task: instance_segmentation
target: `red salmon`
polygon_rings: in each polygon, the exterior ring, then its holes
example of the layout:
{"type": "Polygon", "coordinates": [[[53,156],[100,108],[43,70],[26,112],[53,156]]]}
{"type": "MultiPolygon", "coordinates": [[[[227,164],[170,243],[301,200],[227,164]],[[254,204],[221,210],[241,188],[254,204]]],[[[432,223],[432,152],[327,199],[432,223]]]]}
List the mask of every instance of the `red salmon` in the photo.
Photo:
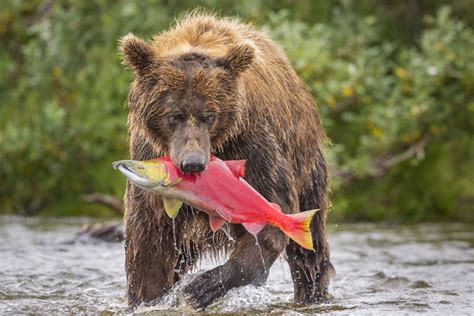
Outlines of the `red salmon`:
{"type": "Polygon", "coordinates": [[[177,214],[183,202],[208,214],[212,231],[217,231],[225,221],[235,224],[242,224],[247,231],[254,235],[258,234],[267,224],[277,227],[283,231],[286,235],[304,248],[313,250],[313,246],[310,225],[312,219],[317,210],[312,210],[294,214],[284,214],[278,205],[268,201],[243,179],[244,173],[245,160],[224,161],[212,156],[207,167],[203,172],[195,174],[185,174],[173,164],[170,158],[166,156],[146,161],[125,160],[114,162],[113,167],[121,172],[134,184],[145,190],[153,192],[163,197],[165,212],[172,218],[177,214]]]}

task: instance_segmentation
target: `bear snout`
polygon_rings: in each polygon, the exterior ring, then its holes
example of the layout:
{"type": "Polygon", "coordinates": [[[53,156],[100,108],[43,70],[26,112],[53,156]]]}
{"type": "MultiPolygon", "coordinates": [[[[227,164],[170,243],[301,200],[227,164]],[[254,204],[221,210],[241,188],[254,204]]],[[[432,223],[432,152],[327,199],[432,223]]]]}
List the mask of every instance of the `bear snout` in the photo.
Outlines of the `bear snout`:
{"type": "Polygon", "coordinates": [[[179,166],[182,171],[186,173],[198,173],[204,171],[207,163],[206,158],[203,154],[199,153],[191,153],[184,156],[179,166]]]}

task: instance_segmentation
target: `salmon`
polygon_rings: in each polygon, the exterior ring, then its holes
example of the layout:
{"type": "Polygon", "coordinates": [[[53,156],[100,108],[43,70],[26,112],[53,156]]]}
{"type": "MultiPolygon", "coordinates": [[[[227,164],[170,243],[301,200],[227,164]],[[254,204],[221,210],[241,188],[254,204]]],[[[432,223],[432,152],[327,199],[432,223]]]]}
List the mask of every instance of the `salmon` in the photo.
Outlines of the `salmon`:
{"type": "Polygon", "coordinates": [[[243,179],[245,170],[245,160],[222,160],[212,155],[205,170],[199,173],[184,173],[176,167],[168,156],[158,158],[146,161],[124,160],[114,162],[112,166],[124,175],[135,185],[145,190],[150,191],[162,196],[165,211],[170,218],[174,218],[178,213],[183,203],[208,214],[211,229],[215,232],[226,222],[234,224],[241,224],[247,231],[255,236],[268,224],[276,227],[305,249],[313,250],[313,244],[310,227],[311,221],[317,210],[310,210],[294,214],[284,214],[278,205],[267,200],[248,183],[243,179]]]}

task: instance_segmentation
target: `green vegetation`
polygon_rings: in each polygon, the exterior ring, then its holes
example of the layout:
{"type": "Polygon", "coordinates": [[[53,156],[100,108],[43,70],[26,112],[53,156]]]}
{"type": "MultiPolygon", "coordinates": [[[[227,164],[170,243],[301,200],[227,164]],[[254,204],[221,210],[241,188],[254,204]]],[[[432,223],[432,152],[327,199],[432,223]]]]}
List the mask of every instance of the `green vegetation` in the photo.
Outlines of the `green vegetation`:
{"type": "MultiPolygon", "coordinates": [[[[202,7],[216,8],[224,14],[237,15],[264,28],[287,52],[295,68],[310,88],[319,106],[324,125],[333,144],[327,149],[332,175],[333,220],[374,220],[397,221],[446,220],[473,220],[474,154],[474,36],[472,26],[472,1],[455,1],[452,8],[441,6],[450,1],[415,1],[389,6],[368,0],[354,1],[209,1],[198,1],[202,7]]],[[[130,31],[146,39],[168,27],[174,17],[194,7],[194,1],[38,1],[10,0],[0,8],[0,72],[5,75],[0,78],[0,157],[0,212],[27,214],[45,214],[66,215],[91,214],[112,215],[107,211],[78,200],[82,193],[98,192],[122,197],[125,179],[111,169],[111,162],[128,156],[125,101],[131,74],[121,66],[117,50],[117,40],[130,31]]]]}

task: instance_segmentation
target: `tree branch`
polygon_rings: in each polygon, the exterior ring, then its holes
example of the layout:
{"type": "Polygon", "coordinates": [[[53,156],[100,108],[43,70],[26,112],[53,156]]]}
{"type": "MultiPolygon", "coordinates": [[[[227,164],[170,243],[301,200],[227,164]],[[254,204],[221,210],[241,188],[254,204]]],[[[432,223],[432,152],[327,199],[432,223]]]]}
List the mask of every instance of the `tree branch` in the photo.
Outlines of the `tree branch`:
{"type": "Polygon", "coordinates": [[[420,160],[424,158],[425,149],[431,139],[431,136],[426,136],[411,146],[403,152],[395,155],[385,155],[374,159],[372,164],[373,164],[374,169],[370,172],[370,176],[377,177],[382,175],[386,173],[390,169],[394,166],[400,163],[410,159],[416,156],[417,159],[420,160]]]}
{"type": "Polygon", "coordinates": [[[387,153],[374,158],[371,161],[371,170],[365,175],[361,176],[347,170],[336,170],[335,174],[342,179],[342,185],[345,186],[349,185],[358,180],[368,177],[379,177],[385,175],[390,169],[399,164],[416,156],[417,159],[423,159],[425,150],[431,140],[431,135],[426,135],[417,142],[413,144],[404,151],[397,154],[393,154],[387,153]]]}
{"type": "Polygon", "coordinates": [[[92,194],[82,194],[80,197],[81,200],[92,203],[97,203],[102,204],[108,207],[114,211],[117,215],[123,216],[124,214],[124,208],[123,204],[120,200],[113,196],[98,193],[94,193],[92,194]]]}

